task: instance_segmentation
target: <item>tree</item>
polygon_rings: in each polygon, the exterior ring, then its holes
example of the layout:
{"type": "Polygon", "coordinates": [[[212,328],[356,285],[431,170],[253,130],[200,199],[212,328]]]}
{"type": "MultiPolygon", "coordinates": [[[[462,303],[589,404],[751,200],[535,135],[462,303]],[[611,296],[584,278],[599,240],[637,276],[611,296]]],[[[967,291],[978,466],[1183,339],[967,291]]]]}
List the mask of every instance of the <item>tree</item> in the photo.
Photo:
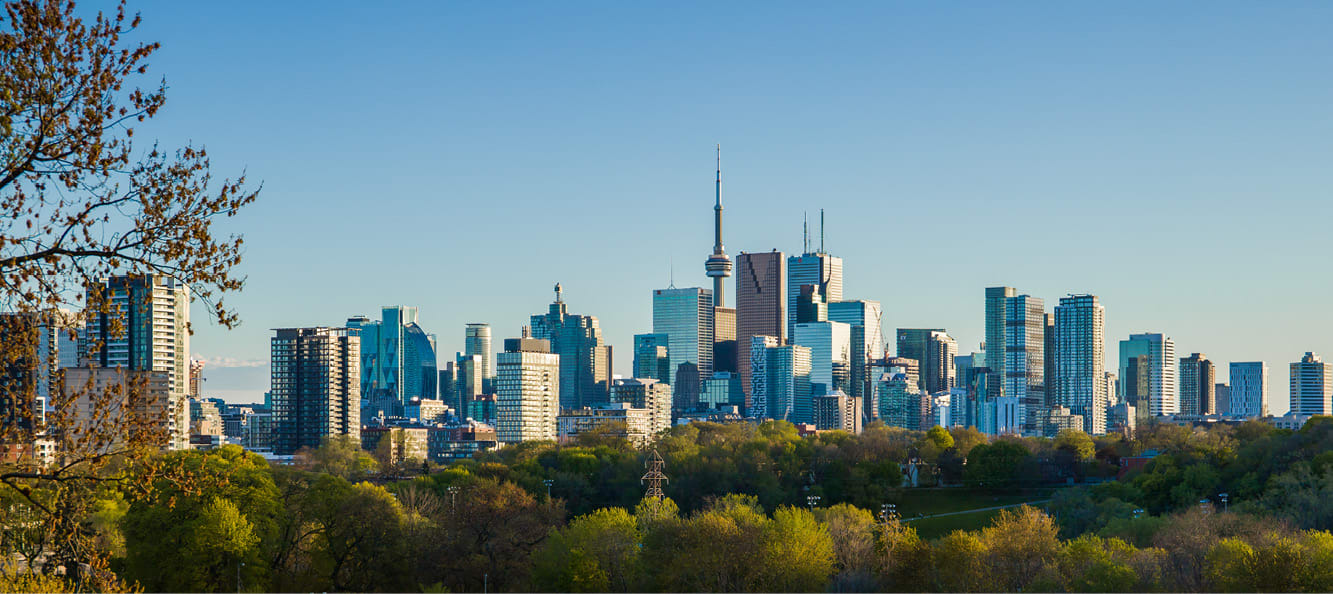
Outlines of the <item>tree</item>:
{"type": "Polygon", "coordinates": [[[1011,487],[1017,484],[1020,467],[1030,456],[1030,452],[1023,446],[1010,441],[1003,440],[990,444],[983,444],[973,447],[967,458],[967,465],[964,476],[967,485],[994,489],[1011,487]]]}
{"type": "Polygon", "coordinates": [[[846,504],[838,504],[833,506],[816,510],[817,517],[823,522],[832,541],[835,564],[838,572],[834,579],[833,590],[838,591],[869,591],[877,589],[878,585],[874,573],[877,562],[875,547],[875,519],[869,511],[846,504]]]}
{"type": "MultiPolygon", "coordinates": [[[[258,192],[245,189],[245,179],[214,181],[204,148],[189,146],[174,151],[152,146],[146,152],[132,142],[136,125],[156,115],[165,102],[165,81],[143,91],[134,81],[147,72],[147,58],[160,47],[155,43],[135,44],[121,38],[139,26],[139,17],[126,15],[124,5],[89,18],[69,0],[9,0],[0,16],[0,147],[0,303],[33,323],[12,323],[0,329],[0,371],[29,369],[38,326],[50,323],[58,307],[79,310],[69,327],[111,307],[103,292],[86,290],[110,275],[166,275],[185,285],[216,322],[229,329],[240,321],[222,298],[241,289],[244,279],[233,272],[242,255],[241,237],[220,235],[214,225],[254,201],[258,192]]],[[[117,481],[128,487],[157,484],[154,476],[167,476],[173,471],[154,460],[164,433],[159,420],[143,413],[146,396],[139,380],[103,390],[81,387],[97,416],[81,420],[70,398],[53,399],[43,427],[35,414],[33,383],[0,380],[0,442],[22,455],[18,463],[0,470],[0,486],[35,512],[50,534],[48,571],[64,566],[71,579],[92,579],[94,588],[113,589],[119,585],[99,582],[106,575],[106,556],[83,522],[94,505],[96,484],[117,481]],[[42,431],[57,438],[63,463],[46,467],[32,454],[34,439],[42,431]]],[[[112,321],[112,335],[124,333],[123,323],[112,321]]]]}
{"type": "Polygon", "coordinates": [[[367,477],[379,466],[375,457],[361,448],[361,444],[357,439],[347,435],[332,435],[324,438],[319,448],[311,449],[306,448],[297,452],[296,461],[297,466],[311,471],[330,474],[354,481],[367,477]]]}
{"type": "Polygon", "coordinates": [[[626,592],[635,591],[640,580],[638,569],[641,536],[636,517],[621,508],[605,508],[575,519],[567,527],[553,532],[533,556],[533,580],[537,590],[568,592],[626,592]]]}
{"type": "Polygon", "coordinates": [[[994,589],[1002,591],[1024,591],[1042,572],[1046,565],[1054,561],[1060,549],[1057,527],[1051,519],[1038,509],[1023,505],[1015,511],[1002,510],[991,526],[983,529],[981,537],[988,551],[988,571],[993,578],[994,589]]]}
{"type": "Polygon", "coordinates": [[[1056,449],[1067,451],[1074,455],[1076,459],[1081,461],[1092,458],[1096,450],[1092,438],[1081,430],[1066,429],[1059,432],[1053,441],[1056,449]]]}
{"type": "Polygon", "coordinates": [[[762,535],[762,551],[759,559],[763,567],[757,587],[748,589],[779,592],[811,592],[824,590],[835,570],[833,542],[825,525],[818,522],[811,510],[785,506],[774,512],[771,522],[766,525],[762,535]]]}
{"type": "Polygon", "coordinates": [[[955,443],[954,438],[948,430],[940,426],[936,425],[926,432],[926,438],[941,452],[954,447],[955,443]]]}

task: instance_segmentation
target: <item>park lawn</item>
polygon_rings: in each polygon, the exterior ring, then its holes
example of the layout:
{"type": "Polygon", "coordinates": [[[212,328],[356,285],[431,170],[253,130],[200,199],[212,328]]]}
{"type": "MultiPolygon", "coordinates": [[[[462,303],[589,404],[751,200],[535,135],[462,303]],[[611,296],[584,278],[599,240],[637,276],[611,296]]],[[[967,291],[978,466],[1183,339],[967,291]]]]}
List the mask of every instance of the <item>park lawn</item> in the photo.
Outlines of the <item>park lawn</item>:
{"type": "MultiPolygon", "coordinates": [[[[972,513],[968,513],[920,519],[909,522],[905,524],[915,529],[919,537],[924,540],[930,540],[937,539],[957,530],[976,531],[990,526],[995,517],[1005,510],[988,510],[972,513]]],[[[1046,504],[1038,504],[1040,508],[1046,504]]]]}
{"type": "Polygon", "coordinates": [[[901,518],[912,518],[937,514],[1006,505],[1050,498],[1054,489],[1028,489],[1012,493],[993,493],[960,487],[960,488],[926,489],[902,489],[887,500],[897,505],[897,511],[901,518]]]}

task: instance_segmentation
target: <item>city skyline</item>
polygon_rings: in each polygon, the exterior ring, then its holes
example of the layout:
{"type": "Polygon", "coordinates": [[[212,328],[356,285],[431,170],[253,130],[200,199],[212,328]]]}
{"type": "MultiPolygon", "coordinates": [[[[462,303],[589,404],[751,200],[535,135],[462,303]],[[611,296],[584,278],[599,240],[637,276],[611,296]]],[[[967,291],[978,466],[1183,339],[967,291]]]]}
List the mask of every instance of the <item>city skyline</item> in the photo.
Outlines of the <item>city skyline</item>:
{"type": "Polygon", "coordinates": [[[1302,254],[1325,254],[1318,225],[1331,207],[1317,199],[1328,180],[1316,158],[1326,152],[1328,86],[1303,75],[1326,70],[1328,6],[1308,5],[1281,12],[1222,2],[1205,15],[1180,7],[1156,7],[1154,20],[1101,7],[877,7],[821,13],[779,7],[752,24],[739,7],[721,7],[706,24],[668,14],[659,30],[632,6],[574,15],[538,5],[531,20],[513,22],[497,8],[409,6],[410,19],[334,5],[314,15],[279,5],[254,22],[258,5],[191,7],[146,3],[143,36],[164,42],[149,72],[168,76],[171,115],[136,132],[166,143],[203,138],[219,171],[240,169],[265,182],[264,197],[227,226],[246,234],[246,291],[229,299],[244,319],[241,328],[226,333],[195,313],[194,355],[207,360],[205,392],[253,402],[267,385],[267,328],[335,324],[391,303],[419,307],[423,327],[439,336],[441,361],[461,350],[466,322],[489,322],[499,343],[548,302],[548,286],[561,281],[580,312],[599,317],[607,343],[617,348],[614,370],[629,370],[633,334],[650,332],[648,292],[665,287],[674,261],[676,286],[710,286],[700,267],[712,243],[715,143],[727,145],[726,251],[801,253],[801,213],[827,209],[826,248],[846,262],[844,298],[881,301],[885,328],[943,327],[970,353],[981,340],[980,292],[987,286],[1014,286],[1051,304],[1068,293],[1097,294],[1107,309],[1108,361],[1117,341],[1135,333],[1162,332],[1176,340],[1177,353],[1206,352],[1225,370],[1230,361],[1265,360],[1272,367],[1272,409],[1286,411],[1287,366],[1307,351],[1333,353],[1333,326],[1319,301],[1333,281],[1296,268],[1302,254]],[[514,37],[467,66],[447,59],[477,46],[502,22],[514,37]],[[328,56],[351,34],[371,49],[329,67],[328,56]],[[374,228],[393,234],[406,258],[391,258],[367,241],[374,228]],[[282,263],[301,245],[319,245],[325,258],[305,258],[299,270],[282,263]],[[337,287],[350,270],[395,280],[337,287]],[[1141,267],[1140,262],[1177,259],[1202,254],[1196,266],[1141,267]],[[314,230],[336,230],[352,239],[310,243],[314,230]],[[1028,258],[1003,259],[999,245],[1028,258]],[[784,48],[774,38],[803,40],[784,48]],[[445,266],[461,256],[472,266],[445,266]]]}

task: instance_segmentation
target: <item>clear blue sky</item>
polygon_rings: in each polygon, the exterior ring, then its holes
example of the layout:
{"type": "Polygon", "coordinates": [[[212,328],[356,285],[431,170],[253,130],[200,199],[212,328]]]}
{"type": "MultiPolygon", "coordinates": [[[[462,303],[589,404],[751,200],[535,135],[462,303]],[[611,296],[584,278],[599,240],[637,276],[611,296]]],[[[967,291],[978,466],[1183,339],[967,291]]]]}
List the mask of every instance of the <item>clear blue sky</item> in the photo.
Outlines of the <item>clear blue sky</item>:
{"type": "Polygon", "coordinates": [[[247,169],[265,188],[258,203],[228,227],[246,234],[248,288],[233,300],[245,323],[229,333],[207,323],[197,308],[193,353],[210,360],[208,391],[235,400],[257,399],[266,387],[269,327],[332,324],[390,303],[419,306],[423,327],[439,335],[444,358],[461,349],[465,322],[490,321],[497,337],[515,336],[530,314],[545,311],[554,282],[562,282],[572,311],[599,316],[621,372],[629,369],[631,336],[651,328],[650,290],[664,286],[674,259],[676,286],[705,285],[703,262],[710,250],[714,143],[722,143],[728,251],[800,250],[802,212],[827,209],[828,250],[845,259],[846,296],[882,301],[885,327],[947,327],[968,353],[982,339],[983,287],[1005,283],[1054,303],[1069,291],[1097,293],[1107,308],[1108,364],[1115,367],[1118,340],[1132,332],[1161,331],[1175,338],[1178,354],[1201,350],[1220,362],[1263,359],[1271,364],[1271,408],[1286,411],[1288,363],[1310,349],[1333,357],[1328,234],[1333,136],[1333,3],[737,3],[246,2],[212,3],[135,2],[145,18],[140,37],[164,43],[150,71],[170,84],[168,105],[142,135],[173,145],[192,139],[207,146],[219,176],[247,169]]]}

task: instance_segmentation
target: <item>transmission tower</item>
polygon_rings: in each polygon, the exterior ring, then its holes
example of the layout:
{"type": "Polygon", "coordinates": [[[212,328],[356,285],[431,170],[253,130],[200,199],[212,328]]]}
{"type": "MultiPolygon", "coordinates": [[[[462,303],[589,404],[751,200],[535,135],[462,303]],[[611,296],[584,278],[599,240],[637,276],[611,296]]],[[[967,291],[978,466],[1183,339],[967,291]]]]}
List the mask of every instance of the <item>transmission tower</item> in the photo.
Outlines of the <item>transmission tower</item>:
{"type": "Polygon", "coordinates": [[[669,482],[669,478],[663,473],[664,461],[655,448],[645,464],[648,470],[641,478],[641,484],[646,482],[648,488],[644,498],[655,498],[659,500],[665,499],[665,495],[662,487],[664,482],[669,482]]]}

